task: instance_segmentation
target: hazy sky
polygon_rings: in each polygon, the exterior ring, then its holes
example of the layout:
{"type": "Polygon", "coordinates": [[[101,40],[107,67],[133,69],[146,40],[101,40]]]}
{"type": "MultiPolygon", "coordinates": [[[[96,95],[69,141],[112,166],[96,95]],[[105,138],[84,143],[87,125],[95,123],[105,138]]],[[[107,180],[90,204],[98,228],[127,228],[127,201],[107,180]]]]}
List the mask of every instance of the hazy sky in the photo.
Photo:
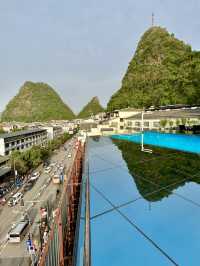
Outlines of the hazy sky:
{"type": "Polygon", "coordinates": [[[93,96],[99,96],[101,102],[105,106],[113,92],[120,88],[121,80],[134,53],[138,41],[143,33],[151,24],[151,12],[155,12],[155,23],[165,27],[177,37],[192,45],[194,49],[200,49],[200,0],[70,0],[0,0],[0,111],[2,111],[7,103],[17,92],[19,88],[26,80],[47,82],[55,88],[65,102],[77,113],[88,101],[93,96]]]}

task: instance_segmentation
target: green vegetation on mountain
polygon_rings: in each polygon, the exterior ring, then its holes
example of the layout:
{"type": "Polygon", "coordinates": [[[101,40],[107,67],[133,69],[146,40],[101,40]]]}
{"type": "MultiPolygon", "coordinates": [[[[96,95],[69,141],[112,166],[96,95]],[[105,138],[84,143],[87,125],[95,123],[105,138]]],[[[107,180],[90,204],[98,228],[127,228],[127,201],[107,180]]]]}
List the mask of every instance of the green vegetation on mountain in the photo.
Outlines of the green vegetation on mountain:
{"type": "Polygon", "coordinates": [[[192,51],[191,47],[183,42],[175,38],[173,34],[169,34],[166,30],[160,27],[151,27],[142,37],[139,43],[134,56],[129,65],[126,73],[122,81],[122,88],[112,96],[108,104],[108,111],[127,107],[133,107],[137,108],[162,105],[183,103],[186,104],[200,104],[200,52],[192,51]]]}
{"type": "Polygon", "coordinates": [[[153,146],[146,145],[147,148],[153,149],[153,154],[149,153],[141,152],[141,145],[128,141],[121,140],[117,140],[113,139],[113,143],[118,147],[122,154],[122,156],[126,163],[129,170],[129,172],[132,176],[139,192],[143,198],[151,202],[159,201],[166,197],[170,195],[178,188],[185,185],[188,182],[194,182],[200,185],[200,159],[198,154],[188,153],[174,150],[170,149],[165,149],[153,146]]]}
{"type": "Polygon", "coordinates": [[[84,107],[80,113],[78,115],[79,118],[86,118],[104,111],[104,109],[100,104],[98,97],[93,97],[91,101],[85,106],[84,107]]]}
{"type": "Polygon", "coordinates": [[[42,83],[25,82],[21,88],[19,92],[8,104],[5,110],[2,115],[2,121],[15,121],[26,122],[41,121],[58,120],[62,120],[64,119],[69,120],[75,117],[73,113],[69,107],[64,103],[56,92],[48,84],[42,83]]]}

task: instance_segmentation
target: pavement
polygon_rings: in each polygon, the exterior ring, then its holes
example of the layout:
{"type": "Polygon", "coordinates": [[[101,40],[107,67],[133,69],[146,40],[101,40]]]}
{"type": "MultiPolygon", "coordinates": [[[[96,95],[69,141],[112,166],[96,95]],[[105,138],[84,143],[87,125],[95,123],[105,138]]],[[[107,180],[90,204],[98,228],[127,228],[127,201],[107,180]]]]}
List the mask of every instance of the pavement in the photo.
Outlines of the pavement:
{"type": "MultiPolygon", "coordinates": [[[[27,250],[26,245],[27,236],[29,232],[33,235],[33,240],[34,238],[36,243],[39,247],[39,230],[40,212],[39,214],[40,207],[44,206],[44,204],[48,202],[51,210],[55,209],[57,201],[56,192],[58,188],[62,192],[62,184],[54,184],[51,180],[51,173],[47,174],[42,170],[41,175],[36,183],[31,190],[24,194],[24,207],[22,207],[18,204],[12,208],[6,205],[0,208],[0,266],[10,266],[29,265],[28,262],[29,262],[30,256],[27,250]],[[27,211],[32,224],[29,229],[29,231],[22,242],[18,244],[9,243],[7,237],[12,225],[20,220],[24,211],[27,211]]],[[[66,150],[62,147],[56,154],[51,157],[51,162],[55,162],[62,163],[65,167],[65,171],[71,168],[74,159],[75,151],[75,140],[70,140],[65,144],[66,150]],[[67,158],[68,153],[72,155],[71,158],[67,158]]]]}

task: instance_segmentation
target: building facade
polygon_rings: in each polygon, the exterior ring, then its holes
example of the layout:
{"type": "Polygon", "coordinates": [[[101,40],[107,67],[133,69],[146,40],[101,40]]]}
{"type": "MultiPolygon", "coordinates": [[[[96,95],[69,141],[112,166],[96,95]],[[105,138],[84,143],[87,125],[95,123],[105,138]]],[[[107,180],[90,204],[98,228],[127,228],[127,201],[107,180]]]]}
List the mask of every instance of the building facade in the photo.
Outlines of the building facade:
{"type": "Polygon", "coordinates": [[[47,141],[47,131],[44,129],[29,129],[31,130],[26,130],[14,132],[13,133],[1,134],[0,137],[0,155],[5,156],[5,155],[9,155],[14,151],[23,151],[30,148],[35,145],[39,146],[40,145],[44,145],[47,141]]]}
{"type": "Polygon", "coordinates": [[[143,128],[145,130],[160,130],[175,129],[180,125],[191,126],[200,124],[200,108],[194,108],[196,109],[189,108],[187,109],[172,110],[166,109],[167,110],[148,111],[143,113],[143,126],[142,123],[142,113],[140,113],[126,119],[125,118],[125,123],[124,127],[128,130],[133,131],[139,131],[143,128]]]}
{"type": "Polygon", "coordinates": [[[52,140],[62,135],[63,134],[63,130],[62,127],[56,126],[46,126],[48,127],[43,127],[43,130],[44,128],[47,132],[47,134],[48,140],[52,140]]]}

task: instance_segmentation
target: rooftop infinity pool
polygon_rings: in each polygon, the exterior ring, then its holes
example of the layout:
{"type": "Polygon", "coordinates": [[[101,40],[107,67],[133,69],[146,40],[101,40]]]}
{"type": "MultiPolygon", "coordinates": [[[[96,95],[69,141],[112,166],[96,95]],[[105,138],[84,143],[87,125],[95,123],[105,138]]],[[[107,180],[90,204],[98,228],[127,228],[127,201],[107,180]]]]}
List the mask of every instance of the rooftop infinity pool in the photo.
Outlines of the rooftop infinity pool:
{"type": "MultiPolygon", "coordinates": [[[[140,144],[122,139],[119,136],[113,139],[104,137],[98,138],[90,138],[87,147],[86,160],[89,164],[90,188],[91,252],[92,266],[165,266],[169,265],[190,266],[199,266],[200,255],[200,154],[179,151],[175,150],[175,146],[171,146],[171,138],[179,139],[179,148],[197,152],[199,143],[199,137],[190,137],[179,135],[147,133],[146,143],[150,141],[154,143],[153,154],[141,152],[140,144]],[[157,147],[157,135],[161,139],[161,143],[174,149],[157,147]],[[189,149],[188,142],[194,147],[189,149]],[[183,139],[188,141],[184,146],[183,139]]],[[[79,235],[79,241],[76,266],[84,265],[83,261],[84,245],[84,227],[85,207],[84,203],[85,191],[82,190],[82,204],[79,235]]],[[[131,136],[140,142],[140,135],[131,136]]]]}
{"type": "MultiPolygon", "coordinates": [[[[196,153],[200,153],[200,136],[198,135],[194,135],[174,134],[167,133],[149,132],[145,132],[144,134],[144,138],[143,140],[144,144],[147,144],[161,147],[174,149],[183,151],[196,153]]],[[[118,139],[131,141],[137,143],[141,143],[142,134],[138,133],[137,134],[127,135],[113,135],[112,138],[114,139],[118,139]]]]}

